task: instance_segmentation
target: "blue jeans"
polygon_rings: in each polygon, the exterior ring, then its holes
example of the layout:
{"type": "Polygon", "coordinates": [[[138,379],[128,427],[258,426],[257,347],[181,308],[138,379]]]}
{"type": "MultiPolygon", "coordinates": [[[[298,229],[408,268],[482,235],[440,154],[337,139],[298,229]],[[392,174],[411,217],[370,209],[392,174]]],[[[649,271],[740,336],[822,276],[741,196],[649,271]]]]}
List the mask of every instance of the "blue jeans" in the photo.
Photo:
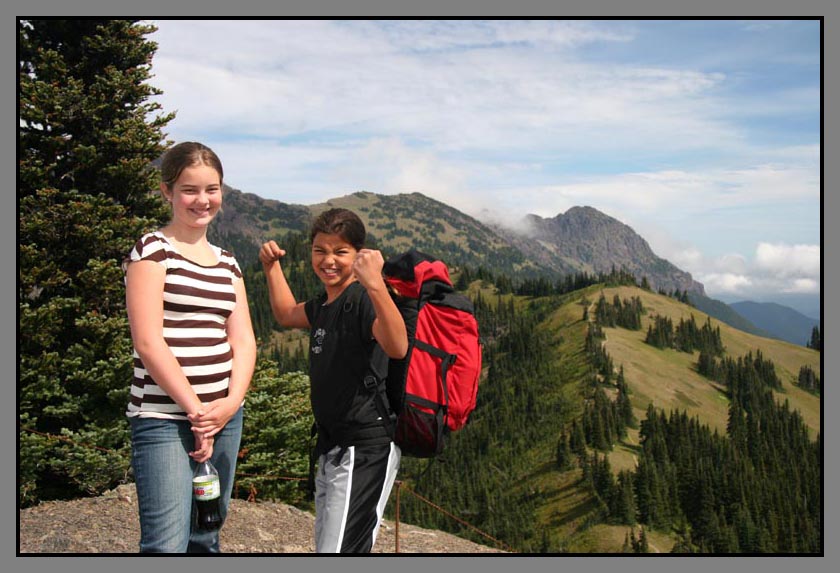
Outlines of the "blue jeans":
{"type": "MultiPolygon", "coordinates": [[[[135,475],[141,531],[140,553],[219,553],[219,532],[207,532],[196,529],[193,517],[192,476],[197,464],[187,454],[194,450],[195,440],[190,421],[133,417],[129,419],[132,435],[132,465],[135,475]]],[[[215,437],[211,461],[220,474],[222,517],[226,516],[233,485],[237,457],[241,438],[243,412],[241,408],[215,437]]]]}

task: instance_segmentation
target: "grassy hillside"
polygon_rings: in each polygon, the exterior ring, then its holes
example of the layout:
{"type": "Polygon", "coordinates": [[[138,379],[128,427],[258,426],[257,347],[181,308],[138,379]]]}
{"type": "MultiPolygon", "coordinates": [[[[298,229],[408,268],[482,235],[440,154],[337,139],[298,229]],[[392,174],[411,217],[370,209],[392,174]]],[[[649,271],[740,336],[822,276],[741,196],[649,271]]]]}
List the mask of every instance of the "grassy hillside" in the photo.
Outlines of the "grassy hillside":
{"type": "MultiPolygon", "coordinates": [[[[671,317],[675,324],[682,318],[688,320],[693,313],[697,324],[704,324],[709,317],[701,311],[670,298],[631,287],[605,289],[606,298],[611,299],[617,292],[622,299],[640,296],[647,311],[641,332],[622,329],[606,329],[606,349],[613,358],[616,366],[623,365],[628,382],[634,393],[632,399],[638,417],[642,417],[647,406],[652,401],[657,408],[686,410],[689,416],[698,416],[702,422],[725,433],[728,414],[728,400],[719,386],[696,372],[697,353],[689,354],[670,349],[662,351],[644,343],[646,330],[655,314],[671,317]]],[[[792,409],[800,410],[808,426],[815,432],[820,429],[820,398],[794,386],[801,366],[808,365],[816,372],[820,373],[820,354],[814,350],[775,339],[761,337],[738,330],[712,317],[711,322],[713,328],[720,327],[722,340],[728,356],[737,358],[758,350],[774,363],[777,373],[783,384],[783,392],[776,394],[779,401],[789,400],[792,409]]]]}
{"type": "MultiPolygon", "coordinates": [[[[728,399],[723,387],[696,373],[697,352],[691,354],[670,350],[660,350],[644,342],[647,327],[656,314],[670,317],[676,323],[693,315],[698,324],[704,324],[707,318],[705,313],[671,298],[633,287],[603,288],[599,286],[574,293],[555,306],[539,327],[550,333],[553,343],[553,357],[568,375],[560,388],[550,383],[545,390],[546,394],[562,393],[571,402],[567,416],[579,415],[582,407],[581,395],[587,370],[586,358],[583,351],[587,327],[583,317],[582,299],[596,301],[602,289],[608,301],[617,293],[622,300],[639,296],[647,310],[642,319],[643,327],[638,332],[620,328],[605,328],[605,346],[617,369],[622,366],[631,392],[631,400],[637,419],[643,420],[649,403],[665,411],[680,410],[725,435],[728,416],[728,399]]],[[[546,434],[544,439],[520,454],[527,468],[520,477],[519,491],[510,495],[534,495],[538,501],[536,510],[537,528],[547,537],[545,543],[555,551],[582,553],[621,552],[629,527],[600,523],[598,502],[582,482],[580,468],[559,472],[554,461],[557,436],[546,434]]],[[[783,391],[775,393],[779,401],[788,400],[792,409],[799,410],[814,437],[820,428],[820,399],[794,386],[800,366],[807,365],[820,372],[820,355],[815,351],[799,346],[742,332],[712,318],[713,329],[719,327],[727,355],[736,358],[758,350],[775,364],[776,371],[783,384],[783,391]]],[[[638,429],[630,429],[626,438],[615,446],[608,456],[613,471],[635,468],[638,450],[638,429]]],[[[668,553],[677,539],[666,532],[647,531],[651,552],[668,553]]]]}

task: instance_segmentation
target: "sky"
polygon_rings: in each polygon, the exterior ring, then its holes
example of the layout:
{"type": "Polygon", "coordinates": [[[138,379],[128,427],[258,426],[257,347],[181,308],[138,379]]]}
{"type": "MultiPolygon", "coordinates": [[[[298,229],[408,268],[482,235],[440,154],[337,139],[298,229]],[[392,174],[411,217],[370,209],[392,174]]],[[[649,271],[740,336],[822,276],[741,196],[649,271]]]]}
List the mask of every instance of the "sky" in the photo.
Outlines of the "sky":
{"type": "Polygon", "coordinates": [[[515,226],[529,213],[550,219],[575,206],[591,206],[634,228],[657,253],[704,284],[707,295],[723,300],[788,301],[799,295],[819,302],[821,282],[821,22],[814,20],[534,20],[312,20],[155,20],[158,31],[148,37],[157,44],[150,83],[164,92],[152,99],[177,116],[164,130],[173,141],[199,140],[213,148],[223,160],[226,184],[242,191],[289,203],[309,205],[362,190],[383,194],[420,192],[484,220],[515,226]]]}

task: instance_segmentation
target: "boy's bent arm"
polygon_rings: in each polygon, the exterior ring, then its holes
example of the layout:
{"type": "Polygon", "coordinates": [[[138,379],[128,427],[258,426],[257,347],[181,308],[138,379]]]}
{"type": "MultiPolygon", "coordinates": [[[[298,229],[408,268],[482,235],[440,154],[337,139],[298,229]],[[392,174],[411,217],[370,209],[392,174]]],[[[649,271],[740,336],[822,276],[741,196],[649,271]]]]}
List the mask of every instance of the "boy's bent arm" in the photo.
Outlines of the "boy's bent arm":
{"type": "Polygon", "coordinates": [[[260,258],[266,278],[272,312],[278,323],[287,328],[306,328],[310,326],[304,310],[304,303],[297,303],[285,277],[278,259],[286,254],[280,249],[273,240],[263,245],[260,251],[260,258]]]}
{"type": "Polygon", "coordinates": [[[354,273],[358,280],[366,289],[373,305],[376,316],[372,328],[373,335],[382,348],[390,358],[401,359],[406,355],[408,348],[407,332],[403,318],[390,295],[381,273],[384,263],[381,253],[375,250],[361,249],[354,262],[354,273]]]}
{"type": "Polygon", "coordinates": [[[401,359],[405,357],[408,349],[407,333],[404,320],[387,290],[384,280],[381,288],[368,288],[368,294],[373,304],[376,315],[372,328],[373,335],[382,348],[390,358],[401,359]]]}

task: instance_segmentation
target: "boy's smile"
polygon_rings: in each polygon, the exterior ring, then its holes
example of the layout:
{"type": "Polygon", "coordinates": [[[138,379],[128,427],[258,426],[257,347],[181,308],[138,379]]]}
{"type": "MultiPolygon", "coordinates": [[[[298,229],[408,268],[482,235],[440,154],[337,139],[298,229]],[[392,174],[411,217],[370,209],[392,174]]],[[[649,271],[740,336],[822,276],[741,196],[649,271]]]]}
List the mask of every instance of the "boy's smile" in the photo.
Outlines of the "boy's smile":
{"type": "Polygon", "coordinates": [[[313,239],[311,260],[314,271],[326,288],[329,300],[333,299],[343,291],[345,287],[355,280],[352,269],[357,250],[338,235],[334,234],[318,233],[313,239]]]}

